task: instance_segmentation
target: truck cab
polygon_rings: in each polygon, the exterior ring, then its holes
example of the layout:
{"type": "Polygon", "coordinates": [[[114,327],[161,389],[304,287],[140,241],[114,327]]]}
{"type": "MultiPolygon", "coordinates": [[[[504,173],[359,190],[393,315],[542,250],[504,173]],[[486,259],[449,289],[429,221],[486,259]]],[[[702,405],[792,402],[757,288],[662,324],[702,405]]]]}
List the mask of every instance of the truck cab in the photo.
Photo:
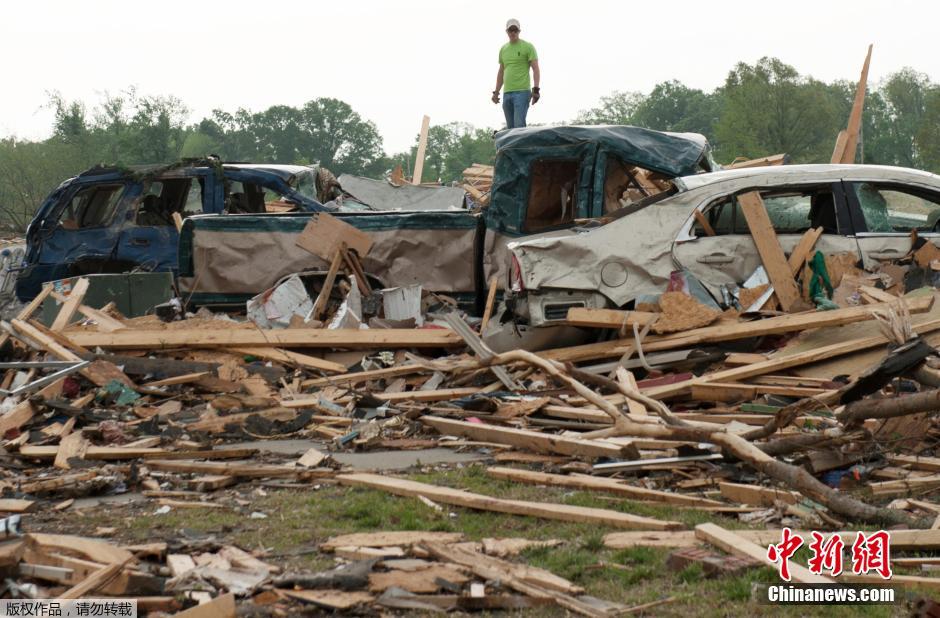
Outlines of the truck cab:
{"type": "Polygon", "coordinates": [[[34,298],[45,282],[83,274],[128,272],[135,270],[176,272],[179,235],[175,220],[197,215],[237,214],[296,211],[317,212],[335,210],[335,205],[325,206],[317,199],[325,197],[322,190],[318,195],[319,172],[315,168],[295,165],[232,164],[206,159],[173,164],[130,167],[95,167],[63,182],[45,200],[27,229],[25,257],[18,271],[16,293],[22,302],[34,298]]]}

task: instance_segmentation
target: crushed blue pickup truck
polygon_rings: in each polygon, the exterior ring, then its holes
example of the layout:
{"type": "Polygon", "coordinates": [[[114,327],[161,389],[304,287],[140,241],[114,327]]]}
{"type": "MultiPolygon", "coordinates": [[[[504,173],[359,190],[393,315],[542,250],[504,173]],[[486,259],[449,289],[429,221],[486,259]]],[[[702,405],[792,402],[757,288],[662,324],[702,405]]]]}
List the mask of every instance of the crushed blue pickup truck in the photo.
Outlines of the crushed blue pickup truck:
{"type": "Polygon", "coordinates": [[[450,295],[471,311],[481,310],[487,284],[494,276],[502,288],[509,270],[507,244],[527,236],[560,234],[591,219],[673,192],[672,179],[715,169],[707,139],[698,134],[673,134],[626,126],[566,126],[517,129],[499,132],[491,199],[486,209],[384,210],[381,204],[367,204],[346,193],[330,175],[305,166],[226,164],[211,161],[129,170],[98,167],[63,183],[47,199],[28,228],[26,257],[18,278],[17,294],[23,301],[36,295],[44,282],[74,275],[134,270],[171,271],[178,275],[180,291],[195,305],[238,305],[294,272],[325,270],[330,265],[297,246],[295,240],[316,212],[329,212],[374,237],[371,253],[361,258],[365,273],[383,287],[422,284],[426,290],[450,295]],[[174,224],[174,217],[184,219],[179,233],[174,224]]]}

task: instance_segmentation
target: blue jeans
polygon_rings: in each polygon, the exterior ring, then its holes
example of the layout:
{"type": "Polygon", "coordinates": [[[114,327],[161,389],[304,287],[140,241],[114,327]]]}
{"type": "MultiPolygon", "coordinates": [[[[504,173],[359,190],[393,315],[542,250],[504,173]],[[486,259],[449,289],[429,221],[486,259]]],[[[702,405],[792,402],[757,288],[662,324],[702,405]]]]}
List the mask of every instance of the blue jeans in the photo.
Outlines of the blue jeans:
{"type": "Polygon", "coordinates": [[[508,129],[522,127],[526,127],[526,116],[530,100],[530,91],[527,90],[523,91],[503,92],[503,101],[502,105],[508,129]]]}

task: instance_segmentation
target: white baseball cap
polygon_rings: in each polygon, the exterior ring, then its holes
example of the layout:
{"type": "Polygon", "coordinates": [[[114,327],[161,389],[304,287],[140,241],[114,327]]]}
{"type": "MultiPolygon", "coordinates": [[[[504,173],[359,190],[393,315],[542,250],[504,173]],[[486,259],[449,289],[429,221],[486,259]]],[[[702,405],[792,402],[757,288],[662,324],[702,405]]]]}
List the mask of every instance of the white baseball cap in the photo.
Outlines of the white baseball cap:
{"type": "Polygon", "coordinates": [[[509,19],[506,24],[506,30],[513,26],[521,30],[521,26],[519,21],[516,19],[509,19]]]}

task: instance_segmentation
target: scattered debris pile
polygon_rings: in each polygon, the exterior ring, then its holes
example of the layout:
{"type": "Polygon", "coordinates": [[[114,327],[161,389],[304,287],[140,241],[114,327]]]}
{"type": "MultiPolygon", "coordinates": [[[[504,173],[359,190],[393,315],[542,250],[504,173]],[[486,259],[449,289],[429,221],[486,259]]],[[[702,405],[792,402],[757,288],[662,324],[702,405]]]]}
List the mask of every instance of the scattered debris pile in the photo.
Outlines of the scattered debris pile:
{"type": "MultiPolygon", "coordinates": [[[[468,539],[458,533],[381,531],[329,539],[318,548],[339,560],[337,568],[317,573],[289,572],[224,540],[188,539],[123,548],[106,540],[108,530],[85,539],[28,530],[31,511],[66,510],[83,497],[138,491],[159,510],[241,508],[226,491],[242,483],[292,491],[324,483],[371,488],[425,503],[618,528],[604,538],[609,547],[651,545],[677,549],[671,564],[699,563],[714,576],[767,564],[766,546],[779,540],[779,528],[848,531],[861,524],[893,527],[892,548],[922,552],[940,549],[940,505],[925,498],[940,485],[939,430],[932,415],[940,401],[940,309],[932,286],[905,293],[900,279],[869,273],[825,255],[837,309],[799,311],[812,297],[792,278],[805,264],[813,243],[801,244],[802,257],[778,267],[775,252],[762,253],[770,280],[749,304],[788,306],[794,311],[715,311],[676,288],[636,311],[572,308],[567,323],[603,334],[593,343],[544,351],[494,353],[477,334],[481,320],[460,315],[450,301],[411,289],[376,290],[357,260],[369,252],[367,238],[357,245],[346,230],[308,245],[332,264],[325,279],[313,281],[300,272],[248,303],[247,316],[177,309],[139,318],[83,304],[84,285],[75,285],[49,327],[32,318],[52,287],[3,325],[2,345],[9,363],[2,365],[0,512],[13,515],[0,522],[0,566],[6,569],[5,594],[21,598],[135,597],[146,612],[171,612],[193,604],[214,616],[234,616],[235,596],[274,606],[307,603],[340,611],[356,607],[433,611],[513,609],[555,605],[588,617],[641,610],[591,598],[570,581],[522,563],[514,555],[535,542],[522,539],[468,539]],[[721,514],[768,530],[734,531],[708,523],[686,531],[683,522],[557,502],[509,499],[395,476],[346,469],[332,456],[345,451],[422,449],[435,446],[485,452],[487,477],[518,483],[598,492],[625,499],[721,514]],[[260,452],[245,442],[291,438],[318,441],[300,457],[260,452]],[[694,548],[701,542],[734,556],[694,548]]],[[[896,585],[937,586],[940,579],[896,574],[896,585]]],[[[830,581],[791,563],[796,582],[830,581]]],[[[908,261],[932,267],[920,248],[908,261]]],[[[867,581],[863,575],[842,575],[840,581],[867,581]]]]}

